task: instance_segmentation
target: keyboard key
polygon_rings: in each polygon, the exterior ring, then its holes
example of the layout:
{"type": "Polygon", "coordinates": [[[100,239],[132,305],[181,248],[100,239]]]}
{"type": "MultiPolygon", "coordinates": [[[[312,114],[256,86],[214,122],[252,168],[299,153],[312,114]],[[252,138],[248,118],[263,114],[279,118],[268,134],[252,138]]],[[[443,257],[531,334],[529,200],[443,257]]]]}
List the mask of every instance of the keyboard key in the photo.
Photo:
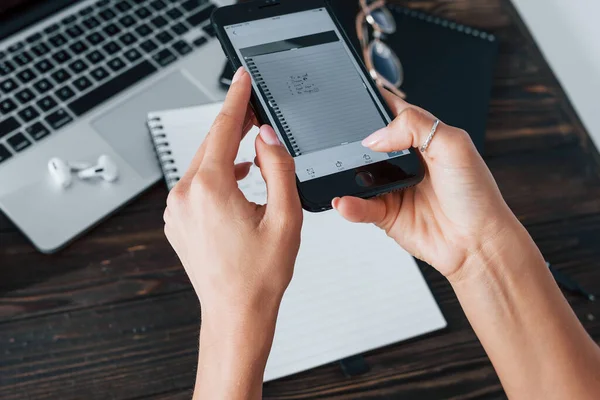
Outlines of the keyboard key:
{"type": "Polygon", "coordinates": [[[2,114],[7,114],[15,110],[17,107],[16,103],[10,99],[7,98],[0,101],[0,112],[2,112],[2,114]]]}
{"type": "Polygon", "coordinates": [[[211,24],[207,25],[202,29],[208,34],[208,35],[212,37],[216,36],[215,29],[213,25],[211,24]]]}
{"type": "Polygon", "coordinates": [[[83,53],[88,50],[88,46],[81,41],[79,40],[70,45],[69,47],[72,52],[77,55],[83,53]]]}
{"type": "Polygon", "coordinates": [[[17,76],[19,80],[23,83],[27,83],[31,81],[35,78],[35,74],[34,73],[31,69],[27,68],[18,73],[17,76]]]}
{"type": "Polygon", "coordinates": [[[20,128],[21,124],[13,117],[10,117],[0,122],[0,138],[4,137],[20,128]]]}
{"type": "Polygon", "coordinates": [[[174,42],[173,47],[180,55],[184,55],[189,53],[193,50],[191,46],[187,43],[183,41],[179,41],[175,43],[174,42]]]}
{"type": "Polygon", "coordinates": [[[71,56],[67,52],[63,50],[60,50],[52,55],[53,59],[59,63],[64,63],[70,60],[71,58],[71,56]]]}
{"type": "Polygon", "coordinates": [[[167,25],[168,23],[168,22],[165,18],[161,16],[157,16],[150,21],[156,28],[161,28],[167,25]]]}
{"type": "Polygon", "coordinates": [[[100,52],[96,50],[91,52],[86,56],[89,61],[93,64],[97,64],[104,60],[105,56],[100,52]]]}
{"type": "Polygon", "coordinates": [[[33,84],[33,86],[40,94],[44,94],[45,93],[54,87],[52,83],[48,80],[44,78],[42,78],[42,79],[33,84]]]}
{"type": "Polygon", "coordinates": [[[142,4],[148,0],[132,0],[132,2],[139,5],[140,4],[142,4]]]}
{"type": "Polygon", "coordinates": [[[67,81],[71,78],[71,74],[64,69],[60,69],[51,74],[52,79],[58,84],[60,84],[67,81]]]}
{"type": "Polygon", "coordinates": [[[112,69],[114,72],[118,71],[122,69],[126,66],[124,62],[119,58],[116,58],[108,62],[108,67],[112,69]]]}
{"type": "Polygon", "coordinates": [[[176,20],[182,17],[183,16],[183,12],[182,12],[176,7],[174,7],[166,12],[166,15],[170,17],[172,20],[176,20]]]}
{"type": "Polygon", "coordinates": [[[62,24],[67,26],[72,24],[77,20],[77,16],[75,15],[71,15],[65,18],[61,21],[62,24]]]}
{"type": "Polygon", "coordinates": [[[27,52],[23,52],[15,56],[13,60],[19,65],[22,66],[26,65],[34,60],[32,58],[27,52]]]}
{"type": "Polygon", "coordinates": [[[59,33],[49,38],[49,42],[54,46],[56,47],[60,47],[66,44],[67,43],[67,39],[63,35],[59,33]]]}
{"type": "Polygon", "coordinates": [[[140,47],[147,53],[151,53],[157,49],[158,49],[158,45],[154,44],[156,43],[150,39],[148,39],[142,43],[140,47]]]}
{"type": "Polygon", "coordinates": [[[150,11],[145,7],[140,7],[139,9],[135,11],[135,13],[138,17],[142,19],[146,19],[150,17],[152,15],[150,11]]]}
{"type": "Polygon", "coordinates": [[[121,1],[117,3],[115,7],[120,11],[123,12],[130,10],[133,7],[126,1],[121,1]]]}
{"type": "Polygon", "coordinates": [[[39,112],[32,106],[30,106],[18,112],[19,117],[26,123],[31,121],[39,116],[39,112]]]}
{"type": "Polygon", "coordinates": [[[189,30],[189,28],[185,25],[182,23],[178,23],[174,25],[171,28],[174,33],[179,36],[184,34],[188,32],[189,30]]]}
{"type": "Polygon", "coordinates": [[[129,33],[124,33],[126,34],[121,35],[119,39],[125,46],[130,46],[138,40],[133,34],[129,33]]]}
{"type": "Polygon", "coordinates": [[[194,10],[207,2],[206,0],[188,0],[183,3],[182,6],[185,10],[189,12],[194,10]]]}
{"type": "Polygon", "coordinates": [[[0,163],[1,163],[9,159],[12,155],[7,149],[6,147],[1,144],[0,145],[0,163]]]}
{"type": "Polygon", "coordinates": [[[164,66],[165,66],[175,61],[177,58],[170,50],[166,49],[164,49],[156,54],[152,57],[159,65],[164,66]]]}
{"type": "Polygon", "coordinates": [[[44,33],[49,34],[55,32],[60,29],[59,25],[57,24],[53,24],[51,25],[50,25],[44,29],[44,33]]]}
{"type": "Polygon", "coordinates": [[[47,54],[50,50],[48,46],[45,43],[41,42],[31,47],[31,51],[38,57],[41,57],[47,54]]]}
{"type": "Polygon", "coordinates": [[[50,134],[50,131],[46,126],[39,122],[37,122],[31,126],[27,128],[26,127],[26,131],[34,140],[38,141],[42,139],[50,134]]]}
{"type": "Polygon", "coordinates": [[[88,67],[87,63],[86,63],[82,60],[77,60],[69,64],[69,68],[76,74],[78,74],[86,70],[88,67]]]}
{"type": "Polygon", "coordinates": [[[126,28],[130,27],[136,24],[136,20],[131,16],[129,15],[127,15],[119,19],[119,23],[126,28]]]}
{"type": "Polygon", "coordinates": [[[111,55],[118,53],[121,49],[121,48],[116,42],[112,41],[103,46],[104,51],[108,54],[111,55]]]}
{"type": "Polygon", "coordinates": [[[69,104],[69,107],[75,115],[79,116],[83,114],[117,94],[157,71],[155,67],[147,61],[144,61],[109,81],[69,104]]]}
{"type": "Polygon", "coordinates": [[[83,29],[76,25],[74,25],[66,29],[66,33],[72,38],[76,38],[80,36],[84,33],[83,29]]]}
{"type": "Polygon", "coordinates": [[[160,43],[165,44],[169,42],[174,39],[172,35],[165,31],[166,32],[162,32],[157,35],[156,38],[160,43]]]}
{"type": "Polygon", "coordinates": [[[164,9],[168,6],[161,0],[155,0],[151,2],[150,3],[150,7],[152,7],[155,11],[159,11],[164,9]]]}
{"type": "Polygon", "coordinates": [[[114,36],[121,32],[121,29],[115,24],[112,23],[107,25],[102,30],[109,36],[114,36]]]}
{"type": "Polygon", "coordinates": [[[7,94],[17,89],[18,85],[17,84],[13,79],[10,78],[0,83],[0,90],[5,93],[7,94]]]}
{"type": "Polygon", "coordinates": [[[103,67],[99,67],[97,68],[92,70],[91,72],[91,76],[97,81],[101,81],[105,79],[109,76],[109,73],[103,67]]]}
{"type": "Polygon", "coordinates": [[[86,16],[92,13],[94,9],[92,8],[94,7],[88,6],[90,7],[86,7],[80,10],[79,13],[80,16],[86,16]]]}
{"type": "Polygon", "coordinates": [[[101,43],[105,40],[105,38],[102,34],[98,32],[94,32],[94,33],[89,34],[86,38],[87,41],[93,45],[97,45],[101,43]]]}
{"type": "Polygon", "coordinates": [[[13,72],[14,70],[14,66],[11,62],[7,61],[2,61],[4,62],[0,62],[0,76],[5,76],[13,72]]]}
{"type": "Polygon", "coordinates": [[[42,37],[41,33],[36,33],[31,35],[25,39],[27,43],[31,44],[35,43],[41,39],[42,37]]]}
{"type": "Polygon", "coordinates": [[[17,42],[7,48],[7,51],[10,53],[14,53],[18,51],[19,51],[25,47],[25,44],[22,42],[17,42]]]}
{"type": "Polygon", "coordinates": [[[38,101],[36,103],[41,110],[45,112],[47,112],[57,106],[57,102],[50,96],[45,96],[47,97],[44,97],[38,101]]]}
{"type": "Polygon", "coordinates": [[[65,110],[59,109],[44,119],[50,126],[52,129],[57,130],[63,127],[67,124],[74,120],[69,116],[65,110]]]}
{"type": "Polygon", "coordinates": [[[142,55],[138,50],[134,49],[127,50],[124,54],[125,57],[128,61],[133,62],[137,60],[142,57],[142,55]]]}
{"type": "Polygon", "coordinates": [[[0,60],[4,59],[5,58],[7,53],[4,51],[0,50],[0,60]]]}
{"type": "Polygon", "coordinates": [[[18,134],[14,135],[7,140],[8,144],[12,147],[15,152],[19,152],[25,149],[31,145],[31,142],[21,133],[16,133],[18,134]]]}
{"type": "Polygon", "coordinates": [[[101,16],[99,17],[105,21],[109,21],[113,19],[117,16],[115,12],[110,9],[107,9],[102,11],[97,15],[101,16]]]}
{"type": "Polygon", "coordinates": [[[46,59],[43,59],[34,65],[37,70],[42,73],[46,73],[53,69],[54,68],[54,64],[50,61],[46,59]]]}
{"type": "Polygon", "coordinates": [[[70,99],[75,96],[75,92],[68,86],[64,86],[66,87],[63,87],[57,91],[55,93],[58,98],[63,101],[66,101],[70,99]]]}
{"type": "Polygon", "coordinates": [[[92,16],[82,21],[83,26],[84,26],[88,29],[93,29],[99,26],[100,25],[100,21],[96,18],[92,16]]]}
{"type": "Polygon", "coordinates": [[[26,104],[35,98],[35,95],[30,89],[26,88],[16,93],[15,96],[20,103],[22,104],[26,104]]]}
{"type": "Polygon", "coordinates": [[[142,37],[145,37],[149,35],[153,32],[151,28],[146,24],[143,24],[135,28],[136,33],[142,37]]]}
{"type": "Polygon", "coordinates": [[[99,8],[102,8],[106,6],[110,3],[110,0],[101,0],[96,2],[96,6],[99,8]]]}
{"type": "Polygon", "coordinates": [[[187,22],[193,26],[197,26],[209,20],[210,17],[212,12],[216,7],[213,5],[210,6],[205,8],[201,10],[187,18],[187,22]]]}
{"type": "Polygon", "coordinates": [[[75,79],[72,84],[80,91],[84,91],[88,89],[92,86],[92,83],[86,76],[75,79]]]}

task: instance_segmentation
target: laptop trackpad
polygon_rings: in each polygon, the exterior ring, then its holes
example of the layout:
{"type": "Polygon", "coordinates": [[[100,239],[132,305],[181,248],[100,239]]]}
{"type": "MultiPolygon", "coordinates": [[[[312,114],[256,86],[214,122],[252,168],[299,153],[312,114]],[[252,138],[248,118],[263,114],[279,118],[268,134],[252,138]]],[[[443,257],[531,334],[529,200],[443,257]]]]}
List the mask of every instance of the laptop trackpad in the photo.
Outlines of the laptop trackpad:
{"type": "Polygon", "coordinates": [[[193,82],[177,71],[156,82],[152,86],[119,104],[101,116],[92,121],[92,126],[114,149],[125,160],[144,178],[157,178],[160,173],[146,124],[147,114],[152,111],[157,111],[199,105],[213,102],[193,82]]]}

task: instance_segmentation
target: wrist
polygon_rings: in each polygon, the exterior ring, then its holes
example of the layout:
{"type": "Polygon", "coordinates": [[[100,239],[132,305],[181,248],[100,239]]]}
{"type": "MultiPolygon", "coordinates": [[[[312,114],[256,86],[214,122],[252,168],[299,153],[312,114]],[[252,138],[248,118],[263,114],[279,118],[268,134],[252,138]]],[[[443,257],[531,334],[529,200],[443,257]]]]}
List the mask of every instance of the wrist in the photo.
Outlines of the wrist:
{"type": "Polygon", "coordinates": [[[468,252],[460,268],[447,277],[450,283],[455,286],[465,282],[481,280],[483,278],[488,279],[492,276],[504,275],[508,272],[540,266],[544,266],[544,260],[538,248],[527,231],[519,221],[514,217],[493,235],[483,241],[479,245],[468,252]]]}

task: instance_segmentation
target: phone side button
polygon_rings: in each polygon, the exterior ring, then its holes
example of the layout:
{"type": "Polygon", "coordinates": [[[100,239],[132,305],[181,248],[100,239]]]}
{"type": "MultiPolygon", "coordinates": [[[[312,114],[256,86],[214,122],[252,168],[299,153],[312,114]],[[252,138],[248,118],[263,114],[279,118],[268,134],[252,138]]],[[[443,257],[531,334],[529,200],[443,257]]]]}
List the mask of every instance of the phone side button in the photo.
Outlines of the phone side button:
{"type": "Polygon", "coordinates": [[[375,183],[375,179],[373,175],[369,172],[360,172],[356,174],[355,179],[357,184],[362,187],[370,187],[374,185],[375,183]]]}

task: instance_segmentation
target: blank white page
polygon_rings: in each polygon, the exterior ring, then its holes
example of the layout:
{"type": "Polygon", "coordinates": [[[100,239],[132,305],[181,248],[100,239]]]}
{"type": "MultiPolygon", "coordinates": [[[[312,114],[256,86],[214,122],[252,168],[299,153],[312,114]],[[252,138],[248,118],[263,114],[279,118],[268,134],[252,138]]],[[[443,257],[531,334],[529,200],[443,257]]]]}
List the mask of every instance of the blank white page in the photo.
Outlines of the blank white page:
{"type": "MultiPolygon", "coordinates": [[[[305,212],[301,249],[298,257],[292,282],[284,297],[279,315],[274,342],[265,373],[265,381],[273,380],[384,346],[445,328],[446,322],[413,258],[375,226],[348,223],[335,212],[330,212],[315,214],[305,212]]],[[[195,151],[202,141],[221,105],[209,105],[182,111],[151,114],[160,117],[173,147],[191,147],[187,149],[174,148],[176,154],[188,154],[187,158],[177,160],[177,165],[187,168],[195,151]]],[[[240,183],[240,187],[249,200],[259,203],[266,202],[265,184],[257,167],[253,167],[248,178],[240,183]]],[[[254,142],[257,133],[254,129],[241,144],[238,161],[252,161],[255,155],[254,142]]]]}

